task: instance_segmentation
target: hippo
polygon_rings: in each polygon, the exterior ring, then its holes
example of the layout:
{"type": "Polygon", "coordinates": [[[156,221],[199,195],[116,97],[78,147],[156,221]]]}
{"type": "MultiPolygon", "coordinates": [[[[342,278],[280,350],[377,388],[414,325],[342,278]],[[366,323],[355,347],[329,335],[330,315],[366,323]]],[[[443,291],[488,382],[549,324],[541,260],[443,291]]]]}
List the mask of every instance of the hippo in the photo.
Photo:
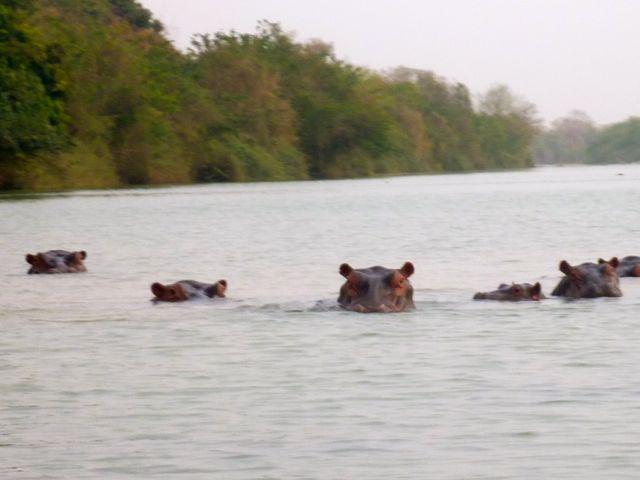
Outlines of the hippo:
{"type": "MultiPolygon", "coordinates": [[[[619,277],[640,277],[640,256],[626,256],[620,260],[618,265],[617,270],[619,277]]],[[[611,263],[611,261],[607,261],[600,258],[598,261],[599,264],[606,263],[611,263]]]]}
{"type": "Polygon", "coordinates": [[[151,290],[155,296],[154,301],[179,302],[191,299],[204,298],[225,297],[225,293],[227,288],[227,281],[222,279],[213,284],[200,282],[192,280],[183,280],[170,284],[166,285],[156,282],[151,285],[151,290]]]}
{"type": "Polygon", "coordinates": [[[51,250],[44,253],[40,252],[36,254],[27,254],[25,259],[31,266],[27,274],[33,274],[46,273],[50,274],[57,273],[73,273],[86,272],[86,268],[83,262],[87,256],[86,251],[79,251],[71,252],[63,250],[51,250]]]}
{"type": "Polygon", "coordinates": [[[560,262],[559,267],[560,271],[565,274],[551,294],[554,296],[562,296],[572,298],[621,297],[622,293],[619,286],[619,277],[616,270],[619,264],[618,258],[614,257],[608,262],[597,264],[589,262],[576,266],[571,266],[568,262],[564,260],[560,262]]]}
{"type": "Polygon", "coordinates": [[[361,313],[380,312],[400,312],[416,308],[413,299],[413,287],[408,279],[414,272],[414,267],[411,262],[407,262],[399,269],[391,269],[379,266],[360,269],[354,269],[344,262],[339,268],[339,272],[347,281],[341,286],[338,303],[344,309],[361,313]]]}
{"type": "Polygon", "coordinates": [[[512,285],[502,284],[499,286],[497,290],[489,292],[479,292],[474,295],[473,299],[478,300],[518,301],[525,300],[539,301],[546,298],[542,292],[540,283],[536,282],[535,284],[526,283],[520,284],[512,283],[512,285]]]}

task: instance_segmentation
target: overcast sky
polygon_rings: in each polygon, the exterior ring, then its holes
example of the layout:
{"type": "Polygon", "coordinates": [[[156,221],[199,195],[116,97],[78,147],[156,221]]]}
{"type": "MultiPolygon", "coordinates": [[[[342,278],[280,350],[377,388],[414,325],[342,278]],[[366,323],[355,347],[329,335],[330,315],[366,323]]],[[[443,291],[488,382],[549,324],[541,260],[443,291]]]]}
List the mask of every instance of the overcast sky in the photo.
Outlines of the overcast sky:
{"type": "Polygon", "coordinates": [[[317,38],[333,44],[338,57],[360,66],[383,69],[401,65],[433,71],[448,79],[466,84],[474,94],[481,93],[493,85],[503,83],[537,106],[541,118],[550,121],[575,109],[584,110],[598,123],[612,123],[640,114],[640,0],[368,0],[327,0],[323,1],[287,0],[139,0],[165,24],[168,34],[178,47],[187,48],[192,34],[234,29],[241,32],[253,32],[258,20],[263,19],[280,23],[285,31],[294,32],[300,41],[317,38]]]}

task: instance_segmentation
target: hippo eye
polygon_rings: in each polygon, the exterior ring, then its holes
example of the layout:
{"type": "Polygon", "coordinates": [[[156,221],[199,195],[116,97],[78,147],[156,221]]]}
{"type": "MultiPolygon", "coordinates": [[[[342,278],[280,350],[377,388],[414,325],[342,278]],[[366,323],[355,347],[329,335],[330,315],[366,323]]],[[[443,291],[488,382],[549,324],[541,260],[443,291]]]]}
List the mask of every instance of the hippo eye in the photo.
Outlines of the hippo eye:
{"type": "Polygon", "coordinates": [[[367,280],[362,280],[356,285],[352,285],[351,288],[354,296],[359,295],[365,295],[369,288],[369,284],[367,280]]]}
{"type": "Polygon", "coordinates": [[[514,295],[519,296],[523,294],[521,287],[517,286],[513,286],[511,290],[514,295]]]}

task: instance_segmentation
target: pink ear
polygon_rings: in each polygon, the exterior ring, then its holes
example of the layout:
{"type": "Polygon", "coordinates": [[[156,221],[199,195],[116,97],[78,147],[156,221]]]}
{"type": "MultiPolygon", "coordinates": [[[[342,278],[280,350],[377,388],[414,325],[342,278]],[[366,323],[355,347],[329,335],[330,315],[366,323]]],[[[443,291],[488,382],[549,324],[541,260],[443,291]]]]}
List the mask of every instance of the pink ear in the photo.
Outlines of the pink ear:
{"type": "Polygon", "coordinates": [[[25,258],[27,263],[33,265],[34,262],[36,258],[35,256],[31,254],[27,254],[25,258]]]}
{"type": "Polygon", "coordinates": [[[617,257],[612,257],[610,261],[608,262],[612,267],[617,268],[619,265],[619,261],[617,257]]]}
{"type": "Polygon", "coordinates": [[[541,299],[541,284],[537,281],[533,286],[530,291],[530,295],[531,299],[537,301],[541,299]]]}
{"type": "Polygon", "coordinates": [[[400,271],[404,276],[408,278],[409,277],[414,273],[415,269],[412,263],[407,261],[404,264],[401,268],[400,271]]]}
{"type": "Polygon", "coordinates": [[[223,279],[222,279],[217,282],[216,289],[216,294],[220,297],[225,297],[225,295],[227,287],[227,281],[223,279]]]}
{"type": "Polygon", "coordinates": [[[353,268],[349,265],[346,263],[342,263],[339,268],[339,272],[343,277],[347,278],[353,272],[353,268]]]}
{"type": "Polygon", "coordinates": [[[163,294],[164,294],[165,288],[161,283],[156,282],[151,285],[151,290],[154,295],[159,298],[162,298],[163,294]]]}

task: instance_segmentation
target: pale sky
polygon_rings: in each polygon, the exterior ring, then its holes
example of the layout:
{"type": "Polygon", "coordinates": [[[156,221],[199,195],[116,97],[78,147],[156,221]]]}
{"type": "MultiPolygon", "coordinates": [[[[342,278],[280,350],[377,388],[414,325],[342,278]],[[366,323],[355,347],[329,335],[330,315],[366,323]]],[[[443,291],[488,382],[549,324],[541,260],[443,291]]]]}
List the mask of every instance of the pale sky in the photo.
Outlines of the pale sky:
{"type": "Polygon", "coordinates": [[[179,48],[187,48],[193,33],[209,33],[234,29],[240,32],[254,32],[257,20],[264,19],[280,23],[284,30],[296,34],[296,39],[302,41],[317,38],[332,44],[338,57],[354,64],[380,70],[402,65],[432,71],[450,80],[465,83],[474,94],[482,93],[495,84],[506,83],[512,90],[537,106],[541,118],[550,121],[575,109],[586,111],[597,123],[605,124],[624,120],[630,116],[640,116],[640,0],[369,0],[327,0],[323,1],[285,0],[139,0],[165,24],[169,36],[179,48]]]}

